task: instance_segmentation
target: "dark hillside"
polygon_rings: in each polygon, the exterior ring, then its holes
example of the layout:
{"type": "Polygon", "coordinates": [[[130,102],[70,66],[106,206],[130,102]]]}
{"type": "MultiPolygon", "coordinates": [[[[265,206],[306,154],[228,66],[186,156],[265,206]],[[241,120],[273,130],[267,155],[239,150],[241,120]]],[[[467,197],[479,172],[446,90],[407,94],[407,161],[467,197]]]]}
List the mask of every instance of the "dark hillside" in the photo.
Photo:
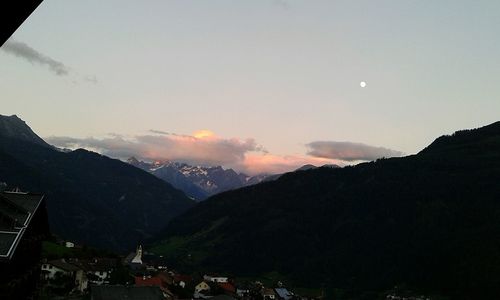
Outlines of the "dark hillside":
{"type": "Polygon", "coordinates": [[[8,135],[0,130],[0,181],[6,181],[10,187],[18,187],[25,191],[43,191],[46,196],[51,231],[67,239],[97,247],[121,251],[127,251],[136,247],[137,243],[146,240],[164,228],[170,219],[195,204],[181,192],[165,182],[148,173],[120,161],[81,149],[70,152],[61,152],[46,144],[39,142],[38,138],[25,123],[16,118],[0,116],[0,121],[8,124],[0,128],[11,128],[8,135]]]}
{"type": "Polygon", "coordinates": [[[463,131],[447,137],[441,137],[419,154],[402,158],[382,159],[377,161],[339,169],[321,168],[287,174],[274,181],[217,195],[200,204],[174,220],[163,234],[163,241],[157,244],[157,251],[168,255],[185,268],[196,266],[243,275],[253,275],[276,271],[288,277],[297,284],[309,286],[339,288],[353,292],[382,291],[403,284],[424,292],[448,295],[458,299],[475,299],[500,294],[500,125],[496,123],[476,130],[463,131]]]}

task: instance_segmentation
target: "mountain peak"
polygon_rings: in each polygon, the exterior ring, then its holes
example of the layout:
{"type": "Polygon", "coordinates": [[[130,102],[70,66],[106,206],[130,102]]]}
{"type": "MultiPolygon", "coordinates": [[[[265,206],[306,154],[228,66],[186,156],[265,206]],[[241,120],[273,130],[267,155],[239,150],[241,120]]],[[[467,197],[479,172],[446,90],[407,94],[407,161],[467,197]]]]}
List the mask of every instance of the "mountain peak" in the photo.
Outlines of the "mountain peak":
{"type": "Polygon", "coordinates": [[[135,165],[139,163],[139,162],[136,157],[133,156],[127,159],[127,163],[132,164],[130,165],[135,165]]]}
{"type": "Polygon", "coordinates": [[[0,114],[0,136],[3,137],[21,140],[28,142],[34,143],[39,145],[47,147],[52,147],[47,143],[35,133],[32,130],[26,123],[16,115],[6,116],[0,114]]]}

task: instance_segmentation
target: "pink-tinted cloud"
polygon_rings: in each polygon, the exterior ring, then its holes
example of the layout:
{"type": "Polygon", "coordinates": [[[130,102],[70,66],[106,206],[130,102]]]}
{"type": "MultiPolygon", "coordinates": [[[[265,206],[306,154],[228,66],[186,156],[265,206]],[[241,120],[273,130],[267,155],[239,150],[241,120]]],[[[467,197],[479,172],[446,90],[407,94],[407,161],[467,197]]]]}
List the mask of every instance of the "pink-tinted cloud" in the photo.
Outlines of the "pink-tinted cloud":
{"type": "Polygon", "coordinates": [[[343,165],[348,162],[371,160],[381,157],[400,156],[402,152],[384,148],[349,142],[313,142],[306,145],[309,149],[308,155],[277,155],[269,153],[253,139],[227,138],[219,137],[209,130],[201,130],[189,135],[182,135],[155,130],[150,130],[149,134],[136,136],[127,138],[118,134],[110,134],[109,137],[99,139],[93,138],[50,137],[45,140],[50,143],[61,148],[86,148],[114,158],[125,159],[134,156],[143,160],[166,160],[179,161],[199,165],[219,165],[252,175],[262,173],[276,174],[292,171],[308,163],[317,166],[328,164],[343,165]]]}
{"type": "Polygon", "coordinates": [[[208,131],[201,131],[196,133],[196,136],[168,134],[164,132],[155,131],[159,134],[138,135],[132,138],[127,138],[119,135],[115,135],[100,139],[94,138],[50,137],[45,139],[50,143],[58,147],[74,149],[77,148],[86,148],[114,158],[126,159],[132,156],[147,160],[166,160],[181,161],[193,164],[230,166],[239,165],[245,160],[245,155],[250,152],[262,153],[266,152],[264,148],[256,143],[254,139],[243,139],[233,138],[227,139],[218,137],[208,131]]]}
{"type": "Polygon", "coordinates": [[[326,158],[347,161],[369,161],[384,157],[398,157],[404,154],[399,151],[385,148],[372,146],[360,143],[331,141],[317,141],[306,144],[309,149],[308,155],[320,158],[326,158]]]}
{"type": "Polygon", "coordinates": [[[80,148],[86,148],[114,158],[125,159],[134,156],[143,160],[167,160],[187,162],[191,164],[208,165],[220,165],[250,174],[269,173],[269,174],[282,173],[294,170],[306,164],[312,164],[318,166],[336,162],[330,159],[312,157],[308,156],[290,155],[282,156],[270,154],[253,139],[225,138],[219,137],[209,130],[201,130],[189,135],[181,135],[155,130],[149,130],[150,134],[136,136],[129,138],[116,134],[111,134],[105,138],[94,138],[50,137],[45,139],[50,143],[58,147],[71,149],[80,148]]]}

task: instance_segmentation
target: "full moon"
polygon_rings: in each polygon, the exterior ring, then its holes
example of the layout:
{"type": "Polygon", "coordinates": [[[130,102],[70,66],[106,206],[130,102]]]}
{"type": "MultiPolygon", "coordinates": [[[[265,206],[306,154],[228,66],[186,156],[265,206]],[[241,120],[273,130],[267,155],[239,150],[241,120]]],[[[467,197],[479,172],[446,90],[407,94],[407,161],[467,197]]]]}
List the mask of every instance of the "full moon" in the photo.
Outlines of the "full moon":
{"type": "Polygon", "coordinates": [[[367,84],[365,83],[367,82],[362,81],[361,83],[360,81],[360,87],[364,88],[364,86],[365,88],[367,84]]]}

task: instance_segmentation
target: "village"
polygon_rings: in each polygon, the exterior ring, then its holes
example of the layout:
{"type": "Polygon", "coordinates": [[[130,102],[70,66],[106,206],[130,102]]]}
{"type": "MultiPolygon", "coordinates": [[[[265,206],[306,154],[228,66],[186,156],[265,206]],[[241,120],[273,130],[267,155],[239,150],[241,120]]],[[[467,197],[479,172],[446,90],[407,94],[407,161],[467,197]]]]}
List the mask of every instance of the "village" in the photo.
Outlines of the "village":
{"type": "MultiPolygon", "coordinates": [[[[253,281],[241,281],[219,274],[183,274],[169,268],[163,257],[149,253],[139,245],[136,250],[125,257],[93,256],[86,255],[61,257],[50,259],[50,255],[43,258],[40,267],[40,282],[39,291],[40,299],[80,299],[103,300],[126,299],[132,300],[147,299],[155,300],[186,299],[206,299],[221,300],[244,299],[280,300],[303,299],[318,299],[322,297],[302,297],[296,294],[280,281],[268,286],[257,280],[253,281]]],[[[80,246],[68,241],[59,241],[57,245],[51,244],[52,248],[66,249],[63,253],[81,253],[80,246]]]]}

